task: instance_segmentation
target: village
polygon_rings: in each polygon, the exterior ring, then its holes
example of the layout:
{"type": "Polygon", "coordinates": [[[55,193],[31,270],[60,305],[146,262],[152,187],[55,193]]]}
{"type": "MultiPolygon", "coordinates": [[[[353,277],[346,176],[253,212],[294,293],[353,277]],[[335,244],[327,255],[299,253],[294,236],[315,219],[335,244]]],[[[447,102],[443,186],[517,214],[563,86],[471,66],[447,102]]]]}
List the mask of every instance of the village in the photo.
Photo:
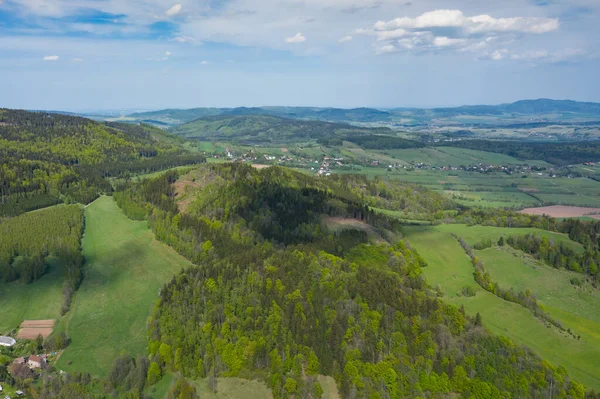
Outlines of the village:
{"type": "MultiPolygon", "coordinates": [[[[546,167],[524,163],[516,165],[484,163],[484,162],[437,166],[424,161],[397,162],[391,163],[382,160],[365,158],[359,159],[324,154],[319,157],[312,158],[290,154],[281,155],[265,154],[249,151],[238,154],[228,148],[222,153],[206,154],[216,159],[225,161],[249,163],[261,167],[276,165],[309,170],[316,176],[329,176],[340,171],[350,171],[354,170],[358,172],[365,167],[387,169],[388,172],[403,170],[408,172],[418,170],[442,171],[447,172],[466,172],[486,174],[490,173],[519,174],[524,175],[531,174],[536,176],[557,177],[560,168],[546,167]]],[[[596,162],[584,162],[584,166],[595,166],[596,162]]],[[[566,177],[571,178],[571,173],[562,174],[566,177]]]]}

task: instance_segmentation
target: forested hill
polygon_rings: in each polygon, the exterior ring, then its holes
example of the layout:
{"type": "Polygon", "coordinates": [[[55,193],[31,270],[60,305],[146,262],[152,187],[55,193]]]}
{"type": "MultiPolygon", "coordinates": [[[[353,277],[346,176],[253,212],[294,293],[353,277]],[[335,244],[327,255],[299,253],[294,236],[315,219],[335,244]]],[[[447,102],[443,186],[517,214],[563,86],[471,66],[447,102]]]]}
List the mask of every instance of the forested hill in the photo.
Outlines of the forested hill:
{"type": "Polygon", "coordinates": [[[112,188],[105,178],[124,174],[159,170],[176,165],[200,162],[202,158],[183,150],[178,139],[158,129],[145,125],[105,124],[78,117],[67,115],[31,112],[16,110],[0,109],[0,215],[15,215],[25,211],[66,201],[88,203],[103,192],[110,192],[112,188]]]}
{"type": "Polygon", "coordinates": [[[600,116],[600,103],[581,102],[566,100],[536,99],[534,100],[522,100],[512,103],[496,105],[470,105],[448,108],[436,108],[428,110],[413,110],[416,112],[422,111],[431,113],[441,117],[464,115],[498,115],[505,114],[536,115],[554,113],[586,114],[591,115],[595,114],[600,116]]]}
{"type": "Polygon", "coordinates": [[[272,107],[249,107],[227,108],[203,108],[181,109],[168,109],[130,114],[128,117],[138,120],[155,120],[176,125],[186,123],[203,117],[210,116],[224,115],[231,116],[254,115],[267,115],[286,118],[342,122],[372,122],[390,120],[391,113],[371,108],[357,108],[351,109],[329,108],[307,107],[292,107],[274,106],[272,107]]]}
{"type": "MultiPolygon", "coordinates": [[[[182,177],[173,172],[116,193],[116,200],[129,216],[146,218],[157,236],[196,264],[178,275],[162,289],[149,324],[149,384],[155,384],[167,370],[192,378],[206,378],[215,385],[218,377],[239,377],[264,380],[277,398],[319,398],[323,392],[317,375],[328,375],[336,379],[342,398],[464,397],[469,398],[583,398],[586,390],[561,367],[556,367],[504,338],[492,335],[482,327],[480,317],[467,317],[464,311],[444,302],[422,279],[423,259],[407,242],[389,234],[387,245],[352,227],[360,223],[380,232],[395,230],[395,226],[371,211],[354,187],[361,185],[353,180],[318,179],[280,168],[254,169],[241,163],[201,167],[190,181],[201,188],[186,212],[179,212],[176,200],[182,177]],[[344,229],[330,223],[331,219],[353,221],[344,229]]],[[[384,184],[371,187],[394,203],[409,194],[385,192],[384,184]]]]}
{"type": "Polygon", "coordinates": [[[171,133],[191,139],[214,140],[224,140],[250,144],[295,142],[313,140],[329,141],[356,140],[361,137],[383,136],[394,141],[394,148],[412,148],[421,146],[421,144],[413,141],[394,137],[391,130],[387,128],[367,128],[352,126],[347,124],[291,119],[268,115],[251,115],[235,116],[222,115],[201,118],[191,122],[172,128],[171,133]]]}
{"type": "Polygon", "coordinates": [[[208,116],[218,116],[267,115],[291,119],[312,120],[335,122],[358,122],[362,123],[379,122],[400,122],[405,118],[416,118],[423,121],[467,115],[480,116],[529,116],[542,115],[547,116],[553,114],[568,116],[592,116],[597,115],[600,120],[600,103],[582,102],[567,100],[536,99],[516,101],[512,103],[495,105],[468,105],[456,107],[424,108],[399,108],[387,110],[383,110],[372,108],[355,108],[349,109],[309,107],[286,107],[282,106],[264,107],[212,108],[168,109],[130,114],[128,117],[138,121],[146,120],[171,125],[178,125],[208,116]]]}

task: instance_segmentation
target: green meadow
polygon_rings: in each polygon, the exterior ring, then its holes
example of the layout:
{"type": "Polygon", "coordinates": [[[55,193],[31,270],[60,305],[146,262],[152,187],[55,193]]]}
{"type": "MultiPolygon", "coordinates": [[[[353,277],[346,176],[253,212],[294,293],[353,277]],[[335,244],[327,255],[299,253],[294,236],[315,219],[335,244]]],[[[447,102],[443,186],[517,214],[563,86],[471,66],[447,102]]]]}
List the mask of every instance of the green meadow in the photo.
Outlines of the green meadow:
{"type": "MultiPolygon", "coordinates": [[[[216,392],[212,391],[209,386],[208,379],[196,380],[188,380],[195,388],[200,398],[221,399],[265,399],[272,398],[272,394],[269,388],[263,382],[238,378],[217,378],[217,388],[216,392]]],[[[167,399],[170,388],[176,383],[178,377],[172,373],[167,373],[156,385],[147,389],[147,394],[153,399],[167,399]]]]}
{"type": "MultiPolygon", "coordinates": [[[[248,380],[240,378],[217,378],[217,392],[211,390],[207,379],[197,380],[189,380],[195,387],[200,398],[223,399],[264,399],[273,398],[272,393],[265,383],[254,380],[248,380]]],[[[167,373],[156,385],[147,389],[147,394],[153,399],[166,399],[170,388],[176,383],[178,377],[171,373],[167,373]]],[[[340,398],[335,380],[331,377],[320,375],[318,378],[319,383],[323,389],[323,399],[338,399],[340,398]]]]}
{"type": "Polygon", "coordinates": [[[190,263],[169,247],[157,241],[145,223],[133,221],[124,216],[111,197],[101,197],[85,209],[86,228],[83,244],[83,253],[86,259],[83,282],[76,295],[70,311],[60,321],[58,329],[66,331],[72,342],[61,357],[57,366],[67,371],[85,370],[95,375],[104,376],[122,350],[134,355],[146,354],[146,323],[161,286],[190,263]]]}
{"type": "Polygon", "coordinates": [[[0,307],[1,311],[0,322],[0,335],[4,334],[18,327],[23,320],[28,319],[57,319],[60,315],[60,310],[62,302],[62,292],[63,278],[62,269],[58,263],[50,259],[49,271],[41,278],[30,284],[24,284],[19,282],[5,283],[0,281],[0,307]]]}
{"type": "Polygon", "coordinates": [[[489,239],[496,243],[501,236],[507,237],[513,235],[520,235],[533,234],[542,237],[546,237],[550,240],[557,242],[563,242],[578,253],[583,253],[584,249],[582,245],[569,239],[565,234],[533,228],[505,228],[489,226],[481,226],[479,225],[469,226],[462,224],[444,224],[433,227],[437,231],[447,233],[454,233],[462,238],[472,246],[478,242],[489,239]]]}
{"type": "Polygon", "coordinates": [[[569,285],[570,275],[559,276],[552,273],[550,268],[544,272],[544,278],[528,275],[529,271],[518,261],[511,258],[487,259],[489,250],[481,251],[485,266],[499,283],[508,286],[521,278],[521,285],[514,285],[516,289],[526,287],[534,290],[554,280],[555,285],[548,285],[548,292],[539,291],[540,302],[551,315],[583,337],[579,340],[555,328],[548,328],[528,310],[519,305],[505,301],[479,287],[473,277],[473,266],[456,240],[450,234],[455,232],[471,244],[484,238],[500,237],[502,229],[508,234],[523,234],[516,231],[532,229],[504,229],[486,227],[473,228],[459,225],[438,226],[405,226],[404,233],[409,242],[429,262],[423,273],[430,285],[442,291],[445,300],[458,306],[463,305],[468,314],[480,313],[486,328],[529,348],[539,356],[556,365],[562,365],[579,381],[593,389],[600,390],[600,354],[597,335],[598,325],[594,318],[588,315],[595,310],[595,295],[579,292],[569,285]],[[473,297],[460,296],[459,292],[466,286],[472,287],[477,294],[473,297]],[[550,300],[543,295],[554,295],[558,289],[561,293],[554,299],[550,300]],[[585,303],[587,310],[580,309],[585,303]]]}

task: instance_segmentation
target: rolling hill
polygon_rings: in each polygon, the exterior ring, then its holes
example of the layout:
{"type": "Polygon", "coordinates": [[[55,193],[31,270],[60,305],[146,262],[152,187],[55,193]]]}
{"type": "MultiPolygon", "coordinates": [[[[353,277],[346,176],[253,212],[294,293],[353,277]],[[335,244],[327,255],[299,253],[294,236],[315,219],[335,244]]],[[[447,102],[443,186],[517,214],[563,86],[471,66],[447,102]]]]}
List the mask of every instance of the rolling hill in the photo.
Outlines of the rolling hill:
{"type": "Polygon", "coordinates": [[[409,148],[422,146],[418,143],[413,141],[396,138],[391,130],[387,128],[367,128],[352,126],[347,124],[291,119],[267,115],[221,115],[201,118],[191,122],[172,128],[170,132],[188,139],[234,141],[246,144],[282,143],[291,142],[300,142],[312,140],[336,140],[340,143],[344,140],[352,141],[367,136],[377,139],[383,137],[393,140],[396,146],[401,139],[403,146],[394,148],[409,148]]]}
{"type": "Polygon", "coordinates": [[[192,154],[183,148],[181,139],[148,125],[139,125],[97,122],[84,118],[67,115],[0,109],[0,215],[12,215],[65,201],[88,203],[101,193],[113,190],[105,178],[130,173],[149,172],[183,164],[196,163],[202,160],[200,156],[192,154]]]}
{"type": "Polygon", "coordinates": [[[230,116],[241,115],[266,115],[294,119],[354,123],[391,123],[406,124],[434,122],[438,119],[453,118],[464,116],[476,117],[481,116],[500,118],[505,122],[523,116],[536,116],[558,120],[567,119],[571,117],[596,118],[600,119],[600,103],[582,102],[567,100],[535,99],[497,105],[467,105],[458,107],[424,108],[398,108],[387,110],[371,108],[359,108],[347,109],[335,108],[274,106],[256,107],[216,108],[167,109],[148,112],[134,113],[127,116],[130,120],[138,121],[146,121],[153,124],[174,126],[190,122],[197,119],[209,116],[226,115],[230,116]]]}

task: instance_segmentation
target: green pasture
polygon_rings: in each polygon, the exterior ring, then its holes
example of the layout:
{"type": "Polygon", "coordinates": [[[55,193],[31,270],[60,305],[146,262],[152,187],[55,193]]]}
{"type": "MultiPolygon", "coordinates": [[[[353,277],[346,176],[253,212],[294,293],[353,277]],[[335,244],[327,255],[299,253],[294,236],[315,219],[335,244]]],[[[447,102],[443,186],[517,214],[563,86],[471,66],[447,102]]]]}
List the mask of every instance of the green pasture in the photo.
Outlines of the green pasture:
{"type": "Polygon", "coordinates": [[[60,310],[63,298],[62,293],[63,275],[61,266],[53,258],[49,262],[49,270],[47,274],[30,284],[25,284],[18,282],[14,282],[8,283],[0,282],[0,335],[4,334],[18,327],[23,320],[28,319],[57,319],[60,315],[60,310]]]}
{"type": "Polygon", "coordinates": [[[452,165],[453,166],[478,164],[480,163],[496,165],[519,165],[524,164],[546,166],[550,165],[543,161],[523,161],[507,155],[482,151],[466,149],[454,147],[426,147],[428,148],[416,149],[383,150],[375,151],[373,153],[386,155],[398,161],[402,164],[413,164],[422,163],[436,167],[452,165]]]}
{"type": "Polygon", "coordinates": [[[478,225],[470,226],[463,224],[441,224],[443,225],[434,226],[428,229],[449,234],[454,233],[463,239],[472,246],[476,243],[489,239],[496,243],[501,236],[507,237],[511,235],[520,235],[531,234],[542,237],[545,237],[556,242],[563,242],[579,253],[583,253],[584,249],[582,245],[569,239],[567,235],[560,233],[533,228],[506,228],[490,226],[484,226],[478,225]]]}
{"type": "Polygon", "coordinates": [[[146,323],[161,286],[180,270],[188,266],[189,262],[167,246],[157,241],[144,222],[132,221],[125,216],[110,197],[101,197],[85,209],[86,228],[83,244],[83,253],[86,259],[83,282],[76,295],[69,313],[61,319],[58,329],[66,332],[72,341],[60,359],[57,366],[67,371],[86,371],[98,376],[104,376],[122,350],[134,355],[146,353],[147,333],[146,323]]]}
{"type": "MultiPolygon", "coordinates": [[[[195,388],[200,398],[225,399],[265,399],[272,398],[272,394],[269,388],[262,382],[254,380],[248,380],[240,378],[217,378],[217,388],[216,392],[212,391],[209,386],[208,379],[196,380],[188,380],[195,388]]],[[[153,399],[166,399],[170,388],[176,383],[178,377],[172,373],[167,373],[156,385],[147,389],[147,394],[153,399]]]]}
{"type": "MultiPolygon", "coordinates": [[[[558,270],[534,259],[528,255],[505,246],[501,248],[497,247],[490,248],[480,251],[476,251],[484,263],[486,269],[501,286],[512,287],[517,291],[523,291],[528,288],[535,294],[540,303],[549,309],[559,309],[563,311],[573,313],[574,316],[590,320],[597,323],[596,336],[600,340],[600,291],[585,283],[580,286],[576,286],[571,283],[571,279],[585,280],[585,276],[581,274],[562,269],[558,270]]],[[[576,332],[578,333],[577,327],[568,325],[576,332]]],[[[597,346],[600,351],[600,342],[596,342],[597,346]]]]}
{"type": "MultiPolygon", "coordinates": [[[[456,234],[463,235],[467,226],[415,226],[405,227],[405,234],[410,243],[428,261],[428,266],[424,268],[425,279],[434,287],[438,287],[444,294],[444,299],[457,306],[463,305],[470,315],[481,314],[485,327],[493,332],[507,337],[516,343],[528,347],[541,357],[556,365],[563,365],[575,379],[596,390],[600,389],[600,369],[594,346],[590,339],[591,335],[585,336],[581,324],[577,332],[581,331],[582,339],[577,340],[555,328],[548,328],[528,310],[519,305],[505,301],[480,288],[473,279],[473,266],[456,240],[450,234],[450,227],[458,227],[456,234]],[[473,297],[465,297],[457,295],[465,285],[472,287],[477,294],[473,297]]],[[[548,306],[547,309],[557,318],[562,317],[548,306]]],[[[499,234],[489,231],[488,236],[499,234]]],[[[474,236],[464,238],[473,241],[474,236]]],[[[571,311],[577,311],[575,303],[571,311]]],[[[476,242],[484,237],[478,236],[476,242]]],[[[588,322],[585,326],[594,326],[588,322]]],[[[517,229],[510,229],[511,234],[517,229]]],[[[486,268],[491,266],[486,263],[486,268]]]]}

